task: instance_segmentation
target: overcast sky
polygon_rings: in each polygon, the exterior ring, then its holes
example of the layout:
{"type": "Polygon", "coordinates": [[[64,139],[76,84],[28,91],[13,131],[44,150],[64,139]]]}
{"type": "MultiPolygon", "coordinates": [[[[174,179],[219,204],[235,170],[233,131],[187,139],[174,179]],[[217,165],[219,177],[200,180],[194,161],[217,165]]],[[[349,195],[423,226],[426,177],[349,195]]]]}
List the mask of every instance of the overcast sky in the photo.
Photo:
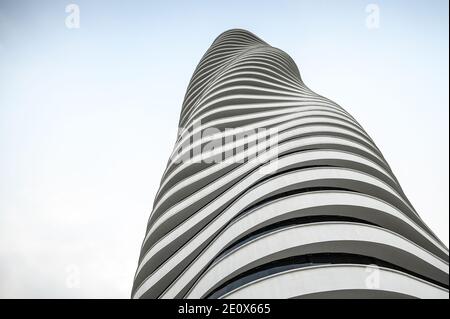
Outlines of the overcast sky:
{"type": "Polygon", "coordinates": [[[335,101],[345,108],[358,120],[379,146],[412,203],[425,221],[447,246],[449,241],[449,122],[448,1],[260,1],[92,1],[73,1],[80,9],[80,28],[68,28],[65,22],[68,15],[65,10],[70,1],[39,1],[1,0],[0,5],[0,297],[129,298],[146,223],[159,182],[176,138],[178,118],[186,86],[198,61],[217,35],[228,29],[238,27],[248,29],[269,43],[287,52],[296,61],[305,83],[313,90],[335,101]],[[379,6],[379,23],[367,22],[366,6],[372,2],[379,6]]]}

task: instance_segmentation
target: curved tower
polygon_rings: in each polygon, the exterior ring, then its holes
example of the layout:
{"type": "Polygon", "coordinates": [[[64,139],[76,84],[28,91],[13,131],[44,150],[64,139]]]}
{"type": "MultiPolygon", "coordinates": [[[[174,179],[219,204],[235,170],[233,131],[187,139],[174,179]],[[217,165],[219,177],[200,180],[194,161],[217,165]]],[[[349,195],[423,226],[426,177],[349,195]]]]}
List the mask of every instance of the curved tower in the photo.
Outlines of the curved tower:
{"type": "Polygon", "coordinates": [[[148,223],[132,291],[132,298],[228,298],[395,297],[448,298],[449,270],[449,251],[421,219],[409,201],[379,149],[354,118],[336,103],[311,91],[303,82],[295,62],[284,52],[269,45],[248,31],[235,29],[224,32],[212,44],[199,63],[188,86],[180,116],[180,133],[160,185],[148,223]]]}

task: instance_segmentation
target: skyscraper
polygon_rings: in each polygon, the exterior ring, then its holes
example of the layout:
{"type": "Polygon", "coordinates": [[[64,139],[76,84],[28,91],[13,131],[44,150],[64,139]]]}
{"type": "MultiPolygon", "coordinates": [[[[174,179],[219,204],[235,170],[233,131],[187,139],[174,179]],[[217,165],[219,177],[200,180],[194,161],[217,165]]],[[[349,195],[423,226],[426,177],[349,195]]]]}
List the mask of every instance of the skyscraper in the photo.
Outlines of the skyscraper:
{"type": "Polygon", "coordinates": [[[391,297],[448,298],[449,270],[448,250],[417,214],[377,146],[353,117],[336,103],[311,91],[303,82],[295,62],[284,52],[269,45],[248,31],[233,29],[223,33],[216,39],[200,61],[189,83],[181,111],[179,136],[162,179],[148,223],[132,291],[132,298],[202,298],[391,297]]]}

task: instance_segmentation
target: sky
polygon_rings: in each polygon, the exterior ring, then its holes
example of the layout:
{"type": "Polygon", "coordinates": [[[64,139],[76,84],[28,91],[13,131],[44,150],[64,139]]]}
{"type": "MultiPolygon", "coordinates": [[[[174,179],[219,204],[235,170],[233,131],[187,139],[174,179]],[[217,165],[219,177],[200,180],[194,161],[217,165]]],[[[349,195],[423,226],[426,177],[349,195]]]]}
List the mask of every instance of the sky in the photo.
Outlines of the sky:
{"type": "Polygon", "coordinates": [[[304,81],[312,90],[337,102],[354,116],[374,140],[389,163],[408,197],[423,219],[448,247],[449,239],[449,5],[447,0],[345,1],[241,1],[233,0],[201,1],[124,1],[104,0],[41,1],[1,0],[0,5],[0,298],[129,298],[139,252],[154,196],[176,139],[179,113],[187,84],[197,63],[215,38],[225,30],[238,27],[251,31],[270,44],[287,52],[296,61],[304,81]],[[66,12],[66,6],[72,3],[79,7],[79,25],[65,23],[73,11],[66,12]],[[374,23],[374,12],[370,4],[375,4],[378,17],[374,23]]]}

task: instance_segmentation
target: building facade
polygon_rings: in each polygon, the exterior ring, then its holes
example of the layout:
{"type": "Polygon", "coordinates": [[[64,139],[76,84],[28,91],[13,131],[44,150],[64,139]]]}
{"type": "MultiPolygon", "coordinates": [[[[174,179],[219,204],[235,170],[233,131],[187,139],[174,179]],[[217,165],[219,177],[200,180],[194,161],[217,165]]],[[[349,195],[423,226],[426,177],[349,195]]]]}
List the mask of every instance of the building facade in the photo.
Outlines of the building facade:
{"type": "Polygon", "coordinates": [[[195,70],[187,89],[179,120],[179,136],[162,179],[147,226],[132,290],[132,298],[442,298],[448,298],[449,270],[449,255],[446,247],[426,225],[412,206],[379,149],[357,121],[341,107],[332,101],[311,91],[303,82],[295,62],[284,52],[269,45],[248,31],[233,29],[223,33],[212,43],[195,70]]]}

